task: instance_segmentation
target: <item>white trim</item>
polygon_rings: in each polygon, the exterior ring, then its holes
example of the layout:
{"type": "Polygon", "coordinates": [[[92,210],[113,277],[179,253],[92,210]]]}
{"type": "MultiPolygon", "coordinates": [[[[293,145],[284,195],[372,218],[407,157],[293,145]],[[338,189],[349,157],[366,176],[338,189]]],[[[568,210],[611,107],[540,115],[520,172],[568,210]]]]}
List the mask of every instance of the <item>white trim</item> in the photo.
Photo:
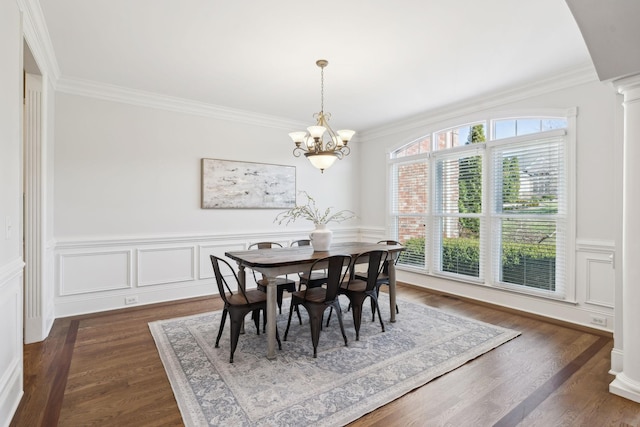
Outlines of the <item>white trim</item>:
{"type": "MultiPolygon", "coordinates": [[[[292,240],[308,235],[313,229],[311,225],[305,229],[291,230],[292,229],[260,232],[242,233],[191,234],[178,234],[158,235],[136,236],[117,236],[106,238],[99,236],[95,236],[91,238],[79,239],[58,239],[55,243],[55,249],[58,251],[65,250],[94,248],[108,246],[130,246],[170,244],[183,243],[206,242],[237,240],[246,241],[255,241],[270,240],[275,238],[282,239],[284,235],[287,239],[292,240]]],[[[341,238],[356,239],[360,228],[332,228],[330,229],[341,238]]]]}
{"type": "Polygon", "coordinates": [[[420,287],[437,291],[487,303],[566,322],[606,332],[613,332],[613,314],[602,311],[597,311],[573,302],[548,298],[541,298],[525,293],[520,293],[516,291],[475,284],[465,281],[446,278],[433,275],[426,275],[422,272],[409,271],[403,267],[397,267],[397,280],[406,283],[420,287]],[[591,323],[591,318],[594,314],[606,318],[606,327],[600,327],[591,323]]]}
{"type": "Polygon", "coordinates": [[[0,288],[12,280],[16,277],[23,275],[23,272],[25,264],[22,258],[17,258],[12,261],[0,267],[0,288]]]}
{"type": "Polygon", "coordinates": [[[301,122],[279,117],[247,111],[175,97],[93,81],[62,77],[58,82],[57,90],[64,93],[139,106],[208,117],[223,120],[278,129],[289,130],[299,128],[304,128],[307,124],[301,122]]]}
{"type": "Polygon", "coordinates": [[[615,252],[615,242],[608,240],[598,240],[580,239],[576,239],[576,251],[587,252],[606,253],[615,252]]]}
{"type": "Polygon", "coordinates": [[[158,247],[146,248],[141,248],[137,250],[137,286],[142,287],[160,285],[172,283],[190,282],[196,280],[195,274],[197,267],[197,262],[196,245],[183,245],[181,246],[158,247]],[[148,254],[164,252],[183,252],[187,251],[189,255],[189,264],[186,269],[190,271],[185,275],[178,275],[160,280],[149,280],[144,278],[145,272],[145,254],[148,254]]]}
{"type": "MultiPolygon", "coordinates": [[[[291,241],[306,237],[312,229],[312,225],[305,230],[267,231],[261,232],[194,235],[123,236],[119,238],[103,239],[59,240],[53,249],[57,261],[56,274],[55,318],[129,307],[125,302],[129,297],[136,297],[138,305],[142,305],[202,296],[216,293],[213,277],[209,272],[208,254],[212,252],[223,254],[227,251],[246,248],[250,242],[265,241],[278,241],[288,246],[291,241]],[[100,288],[88,289],[80,285],[95,283],[96,265],[100,265],[100,256],[106,256],[110,264],[106,268],[113,268],[116,273],[100,288]],[[65,276],[64,259],[74,259],[74,270],[65,276]],[[171,258],[171,251],[181,251],[176,259],[171,258]],[[116,282],[126,274],[126,283],[116,282]],[[165,255],[154,256],[160,251],[165,251],[165,255]],[[65,284],[64,280],[72,280],[71,285],[65,284]],[[158,273],[155,268],[162,268],[158,273]],[[165,263],[166,258],[172,261],[165,263]]],[[[360,241],[362,233],[369,240],[386,238],[382,229],[375,228],[365,229],[361,232],[359,228],[339,228],[334,230],[333,241],[360,241]]]]}
{"type": "MultiPolygon", "coordinates": [[[[549,78],[536,80],[535,82],[508,89],[504,91],[488,94],[440,108],[424,112],[409,118],[387,125],[360,132],[360,138],[363,140],[380,138],[410,131],[413,136],[409,137],[404,141],[413,141],[426,134],[423,130],[434,128],[436,123],[440,123],[446,128],[448,123],[455,127],[454,121],[461,122],[466,122],[471,120],[460,120],[461,117],[479,117],[479,112],[491,110],[515,102],[567,88],[598,81],[597,75],[592,64],[588,64],[582,67],[576,68],[549,78]]],[[[543,108],[537,112],[545,112],[543,108]]]]}
{"type": "Polygon", "coordinates": [[[612,383],[610,383],[609,388],[610,392],[617,395],[633,401],[639,403],[640,403],[640,383],[630,378],[623,372],[616,374],[616,377],[612,383]]]}
{"type": "Polygon", "coordinates": [[[59,293],[61,297],[107,291],[126,289],[132,288],[132,251],[125,249],[118,249],[116,250],[108,250],[73,253],[63,253],[58,256],[58,273],[59,293]],[[94,287],[90,288],[82,288],[71,291],[67,291],[65,285],[66,272],[65,263],[66,260],[76,258],[78,259],[83,258],[106,256],[112,256],[115,255],[125,255],[126,263],[124,267],[126,270],[126,282],[99,288],[94,287]]]}
{"type": "Polygon", "coordinates": [[[43,76],[49,76],[54,87],[61,74],[53,46],[39,1],[35,0],[16,0],[19,8],[23,13],[23,34],[43,76]]]}
{"type": "Polygon", "coordinates": [[[0,424],[8,426],[23,395],[23,316],[22,273],[25,265],[22,259],[18,258],[0,267],[0,320],[5,328],[2,345],[2,356],[4,363],[0,368],[0,424]]]}
{"type": "Polygon", "coordinates": [[[609,372],[610,374],[615,375],[618,373],[622,372],[623,366],[623,351],[619,349],[614,347],[611,352],[611,368],[609,372]]]}

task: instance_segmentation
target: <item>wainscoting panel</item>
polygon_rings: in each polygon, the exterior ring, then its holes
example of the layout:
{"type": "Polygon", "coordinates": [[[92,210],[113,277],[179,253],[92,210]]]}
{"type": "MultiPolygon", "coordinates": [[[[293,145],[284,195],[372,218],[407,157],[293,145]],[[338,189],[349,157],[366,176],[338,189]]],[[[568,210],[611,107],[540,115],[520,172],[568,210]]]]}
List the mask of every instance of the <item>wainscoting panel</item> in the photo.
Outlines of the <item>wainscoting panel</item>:
{"type": "Polygon", "coordinates": [[[97,292],[111,290],[126,289],[132,286],[131,262],[132,252],[128,250],[110,250],[92,252],[59,254],[59,265],[60,295],[65,296],[97,292]]]}
{"type": "MultiPolygon", "coordinates": [[[[221,258],[225,258],[224,256],[225,252],[234,251],[241,251],[246,249],[247,245],[243,244],[238,244],[232,245],[220,243],[214,244],[203,244],[199,245],[199,258],[200,262],[199,275],[199,279],[213,279],[214,275],[210,257],[211,254],[221,258]]],[[[226,258],[235,269],[236,263],[226,258]]]]}
{"type": "Polygon", "coordinates": [[[529,295],[499,288],[425,274],[423,272],[411,270],[402,266],[398,266],[397,277],[399,281],[460,296],[568,322],[608,332],[614,332],[614,314],[615,262],[615,242],[605,241],[578,240],[576,244],[576,267],[575,271],[576,289],[575,301],[565,301],[529,295]]]}
{"type": "MultiPolygon", "coordinates": [[[[209,254],[222,256],[229,251],[245,250],[251,243],[263,241],[277,241],[288,247],[292,240],[305,238],[309,231],[291,230],[272,231],[260,233],[232,233],[216,235],[183,235],[113,238],[106,240],[59,240],[55,242],[56,276],[55,314],[56,318],[128,307],[217,294],[209,254]]],[[[360,237],[358,228],[334,230],[334,242],[358,241],[360,237]]],[[[247,270],[247,286],[253,286],[253,275],[247,270]]]]}
{"type": "Polygon", "coordinates": [[[583,242],[578,242],[577,249],[577,260],[576,258],[577,271],[576,278],[578,291],[582,287],[584,290],[583,302],[587,304],[610,309],[614,309],[615,269],[615,248],[612,243],[602,242],[583,242]]]}
{"type": "Polygon", "coordinates": [[[607,256],[606,260],[590,258],[586,259],[587,265],[587,272],[586,303],[612,308],[614,307],[613,294],[613,284],[611,280],[614,274],[612,266],[612,262],[607,256]]]}
{"type": "Polygon", "coordinates": [[[23,296],[22,292],[23,286],[23,272],[24,264],[21,259],[6,266],[0,266],[0,321],[4,325],[0,330],[0,382],[0,425],[8,425],[18,405],[23,392],[23,361],[22,357],[23,351],[23,296]]]}
{"type": "Polygon", "coordinates": [[[179,282],[195,281],[196,259],[196,246],[176,246],[171,247],[144,249],[138,249],[138,286],[142,287],[156,285],[179,282]]]}

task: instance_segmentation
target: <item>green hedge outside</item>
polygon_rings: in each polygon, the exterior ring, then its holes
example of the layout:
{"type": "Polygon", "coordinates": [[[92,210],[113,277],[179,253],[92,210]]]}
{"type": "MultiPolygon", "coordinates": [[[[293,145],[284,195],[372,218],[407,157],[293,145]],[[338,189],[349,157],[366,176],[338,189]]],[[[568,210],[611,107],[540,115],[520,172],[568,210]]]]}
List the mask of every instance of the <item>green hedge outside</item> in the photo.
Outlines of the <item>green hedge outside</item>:
{"type": "MultiPolygon", "coordinates": [[[[504,243],[502,254],[502,281],[521,285],[555,291],[555,247],[548,245],[517,243],[504,243]]],[[[479,277],[479,242],[475,239],[456,238],[458,239],[444,239],[442,257],[442,271],[479,277]]],[[[416,266],[424,266],[425,250],[425,238],[413,238],[404,243],[406,250],[402,252],[398,262],[405,265],[416,266]]]]}

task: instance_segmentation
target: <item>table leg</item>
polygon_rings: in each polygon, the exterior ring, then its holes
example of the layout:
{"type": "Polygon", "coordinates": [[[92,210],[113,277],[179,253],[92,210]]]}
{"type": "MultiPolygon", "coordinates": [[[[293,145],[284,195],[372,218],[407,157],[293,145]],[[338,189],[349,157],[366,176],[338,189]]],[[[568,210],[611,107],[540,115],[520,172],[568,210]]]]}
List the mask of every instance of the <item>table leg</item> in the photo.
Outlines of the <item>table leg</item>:
{"type": "Polygon", "coordinates": [[[388,264],[389,286],[390,315],[390,322],[394,323],[396,320],[396,271],[395,264],[392,259],[388,264]]]}
{"type": "MultiPolygon", "coordinates": [[[[239,264],[238,278],[239,286],[241,289],[246,291],[246,277],[245,266],[241,264],[239,264]]],[[[241,323],[241,328],[240,333],[243,334],[245,333],[244,326],[244,322],[241,323]]]]}
{"type": "Polygon", "coordinates": [[[277,278],[273,277],[268,277],[267,294],[267,358],[272,360],[277,358],[275,351],[277,342],[276,337],[276,313],[277,301],[276,296],[277,292],[277,288],[275,284],[277,278]]]}

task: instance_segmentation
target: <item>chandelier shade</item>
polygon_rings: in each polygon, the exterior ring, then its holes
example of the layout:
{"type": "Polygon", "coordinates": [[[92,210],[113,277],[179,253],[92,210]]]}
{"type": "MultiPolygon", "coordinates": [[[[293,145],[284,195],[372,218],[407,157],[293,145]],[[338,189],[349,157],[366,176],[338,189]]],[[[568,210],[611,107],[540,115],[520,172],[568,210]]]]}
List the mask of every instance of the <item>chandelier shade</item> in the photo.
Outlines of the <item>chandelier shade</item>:
{"type": "Polygon", "coordinates": [[[322,172],[334,164],[336,159],[341,159],[350,154],[349,142],[355,133],[353,130],[340,130],[336,132],[329,126],[328,121],[331,115],[324,112],[324,68],[328,65],[328,61],[322,59],[316,61],[316,65],[321,68],[321,107],[320,112],[313,114],[317,121],[316,125],[308,127],[306,131],[299,131],[288,133],[295,144],[293,152],[294,156],[299,157],[302,153],[309,160],[311,164],[322,172]]]}

